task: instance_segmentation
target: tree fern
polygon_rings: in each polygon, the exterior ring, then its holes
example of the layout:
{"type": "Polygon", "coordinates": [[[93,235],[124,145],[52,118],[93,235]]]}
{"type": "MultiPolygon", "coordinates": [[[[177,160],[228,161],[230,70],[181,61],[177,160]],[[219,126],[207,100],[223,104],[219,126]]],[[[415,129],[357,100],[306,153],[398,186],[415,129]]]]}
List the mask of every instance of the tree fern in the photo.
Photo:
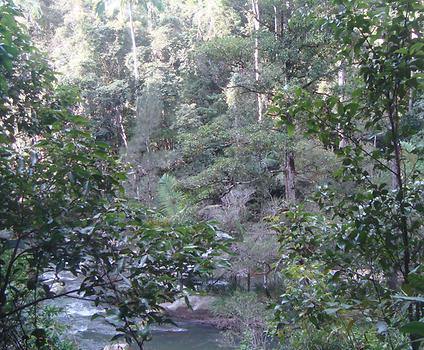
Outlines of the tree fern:
{"type": "Polygon", "coordinates": [[[159,181],[158,186],[158,200],[160,209],[169,220],[181,221],[185,216],[187,208],[187,199],[185,195],[178,189],[178,183],[177,179],[173,176],[168,174],[164,174],[159,181]]]}

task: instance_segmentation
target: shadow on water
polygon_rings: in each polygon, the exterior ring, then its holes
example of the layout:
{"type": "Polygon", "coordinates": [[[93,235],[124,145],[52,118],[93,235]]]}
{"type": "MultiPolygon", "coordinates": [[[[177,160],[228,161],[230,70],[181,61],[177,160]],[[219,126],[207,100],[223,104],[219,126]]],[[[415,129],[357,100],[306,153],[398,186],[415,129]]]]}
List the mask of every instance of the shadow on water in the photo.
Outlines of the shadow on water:
{"type": "Polygon", "coordinates": [[[178,350],[202,350],[231,349],[220,343],[221,335],[217,329],[209,326],[198,324],[184,322],[177,325],[186,331],[179,332],[167,332],[155,331],[153,334],[153,340],[145,346],[145,350],[169,350],[173,349],[178,350]]]}

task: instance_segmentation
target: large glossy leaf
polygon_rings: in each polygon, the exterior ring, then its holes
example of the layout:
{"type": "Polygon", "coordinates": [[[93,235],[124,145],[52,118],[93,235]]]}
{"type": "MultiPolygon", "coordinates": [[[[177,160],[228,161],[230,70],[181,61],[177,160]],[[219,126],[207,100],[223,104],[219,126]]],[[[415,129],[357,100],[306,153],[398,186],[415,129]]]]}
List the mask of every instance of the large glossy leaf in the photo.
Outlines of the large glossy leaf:
{"type": "Polygon", "coordinates": [[[416,321],[415,322],[411,322],[401,327],[400,330],[402,333],[411,334],[417,335],[421,337],[424,337],[424,322],[420,322],[416,321]]]}

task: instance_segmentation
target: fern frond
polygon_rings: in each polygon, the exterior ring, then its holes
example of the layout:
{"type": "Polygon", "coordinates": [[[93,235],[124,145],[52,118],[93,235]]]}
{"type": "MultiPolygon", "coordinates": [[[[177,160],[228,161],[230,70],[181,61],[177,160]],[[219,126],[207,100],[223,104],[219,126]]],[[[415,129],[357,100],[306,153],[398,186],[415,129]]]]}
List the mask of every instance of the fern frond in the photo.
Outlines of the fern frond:
{"type": "Polygon", "coordinates": [[[177,179],[173,176],[168,174],[164,174],[159,181],[158,186],[158,200],[161,211],[170,219],[174,219],[174,220],[183,215],[187,207],[187,200],[185,196],[178,188],[178,183],[177,179]]]}

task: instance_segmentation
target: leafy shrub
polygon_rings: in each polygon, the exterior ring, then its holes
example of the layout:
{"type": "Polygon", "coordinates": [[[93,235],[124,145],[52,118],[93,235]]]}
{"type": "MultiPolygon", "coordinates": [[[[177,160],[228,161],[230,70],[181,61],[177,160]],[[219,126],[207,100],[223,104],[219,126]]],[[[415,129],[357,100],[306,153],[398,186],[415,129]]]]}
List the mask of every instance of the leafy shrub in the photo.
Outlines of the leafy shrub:
{"type": "Polygon", "coordinates": [[[225,330],[225,337],[230,344],[239,344],[241,349],[247,350],[265,349],[270,343],[270,338],[267,333],[268,327],[267,321],[270,319],[271,314],[267,309],[266,304],[260,301],[255,293],[249,293],[235,292],[232,296],[220,298],[213,306],[213,312],[221,321],[221,325],[225,330]]]}

